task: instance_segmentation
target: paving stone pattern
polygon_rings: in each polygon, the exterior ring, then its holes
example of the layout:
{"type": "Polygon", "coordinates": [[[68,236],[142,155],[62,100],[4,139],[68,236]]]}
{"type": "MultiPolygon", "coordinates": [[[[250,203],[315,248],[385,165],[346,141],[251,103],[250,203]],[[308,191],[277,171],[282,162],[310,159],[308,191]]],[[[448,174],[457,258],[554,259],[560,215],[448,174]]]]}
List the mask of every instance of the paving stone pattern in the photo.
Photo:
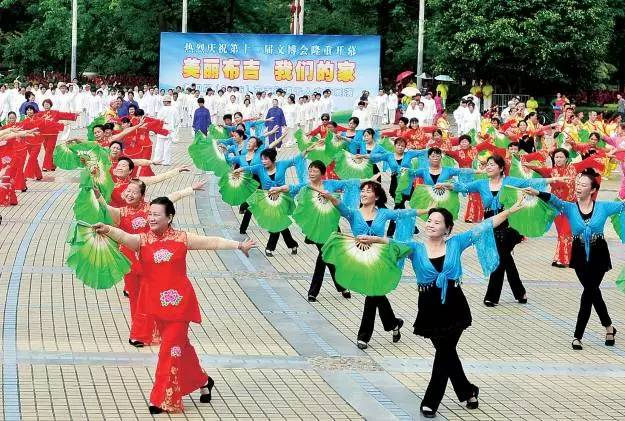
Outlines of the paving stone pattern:
{"type": "MultiPolygon", "coordinates": [[[[418,294],[411,268],[406,269],[400,285],[389,297],[397,315],[406,321],[401,342],[394,344],[378,322],[368,350],[358,350],[355,343],[364,297],[342,298],[326,279],[317,303],[307,303],[307,291],[317,251],[306,244],[296,226],[291,228],[301,247],[294,257],[281,240],[274,258],[266,258],[262,251],[269,235],[252,222],[247,234],[261,246],[248,259],[235,251],[189,253],[189,269],[202,309],[203,323],[191,327],[191,340],[216,384],[212,404],[199,404],[198,394],[184,398],[185,414],[159,415],[157,419],[211,420],[216,419],[419,419],[419,404],[429,379],[434,349],[428,341],[411,334],[418,294]]],[[[136,349],[128,345],[129,308],[120,286],[100,292],[84,287],[63,264],[69,249],[64,240],[72,218],[71,206],[78,189],[76,171],[48,172],[42,183],[29,182],[30,190],[19,195],[20,206],[0,209],[4,219],[0,229],[0,313],[3,328],[0,396],[3,420],[151,420],[147,407],[158,347],[136,349]]],[[[517,247],[514,255],[528,291],[529,305],[518,305],[506,285],[498,308],[485,308],[481,303],[486,286],[472,250],[465,255],[465,291],[473,313],[473,325],[464,333],[458,348],[470,380],[480,387],[480,409],[471,412],[457,402],[450,384],[439,411],[439,419],[461,420],[554,419],[625,419],[625,350],[619,334],[615,348],[604,347],[604,330],[593,313],[581,352],[574,352],[570,346],[581,290],[572,270],[550,267],[555,245],[554,228],[544,238],[528,240],[517,247]]],[[[192,232],[238,239],[239,210],[221,202],[214,177],[196,169],[148,189],[151,198],[189,186],[194,179],[210,178],[205,190],[177,203],[176,226],[192,232]]],[[[615,269],[607,274],[602,290],[615,325],[625,331],[625,297],[613,287],[617,273],[625,263],[625,249],[610,226],[606,231],[615,269]]],[[[186,152],[192,136],[188,129],[174,148],[175,165],[191,164],[186,152]]],[[[614,198],[619,179],[604,182],[601,198],[614,198]]],[[[461,220],[455,230],[461,231],[469,227],[461,220]]],[[[292,147],[284,155],[296,153],[292,147]]]]}

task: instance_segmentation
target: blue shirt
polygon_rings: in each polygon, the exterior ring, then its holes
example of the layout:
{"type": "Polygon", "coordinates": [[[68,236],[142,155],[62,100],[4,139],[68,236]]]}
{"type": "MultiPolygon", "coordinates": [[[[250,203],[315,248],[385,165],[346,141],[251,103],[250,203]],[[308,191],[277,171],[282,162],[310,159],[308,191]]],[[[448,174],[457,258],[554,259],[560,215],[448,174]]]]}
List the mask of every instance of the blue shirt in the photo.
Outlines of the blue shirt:
{"type": "Polygon", "coordinates": [[[207,130],[211,123],[210,112],[205,106],[201,106],[195,110],[193,120],[193,124],[192,124],[194,131],[200,131],[204,134],[207,134],[207,130]]]}
{"type": "Polygon", "coordinates": [[[26,107],[31,106],[33,106],[35,110],[36,113],[39,112],[39,108],[37,103],[29,101],[23,102],[19,109],[19,114],[22,115],[26,115],[26,107]]]}
{"type": "Polygon", "coordinates": [[[118,110],[118,116],[120,117],[124,117],[129,115],[129,111],[128,110],[130,106],[130,105],[134,105],[137,110],[139,109],[138,103],[136,101],[132,100],[133,101],[123,101],[122,105],[118,110]]]}

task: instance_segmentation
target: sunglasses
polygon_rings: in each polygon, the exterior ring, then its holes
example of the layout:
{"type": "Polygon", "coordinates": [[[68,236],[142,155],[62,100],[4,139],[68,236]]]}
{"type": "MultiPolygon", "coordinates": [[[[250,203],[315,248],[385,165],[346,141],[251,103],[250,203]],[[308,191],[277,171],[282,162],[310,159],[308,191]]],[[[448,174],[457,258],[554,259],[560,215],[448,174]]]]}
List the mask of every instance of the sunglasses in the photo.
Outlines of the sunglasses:
{"type": "Polygon", "coordinates": [[[321,119],[321,121],[329,121],[329,119],[321,119]]]}

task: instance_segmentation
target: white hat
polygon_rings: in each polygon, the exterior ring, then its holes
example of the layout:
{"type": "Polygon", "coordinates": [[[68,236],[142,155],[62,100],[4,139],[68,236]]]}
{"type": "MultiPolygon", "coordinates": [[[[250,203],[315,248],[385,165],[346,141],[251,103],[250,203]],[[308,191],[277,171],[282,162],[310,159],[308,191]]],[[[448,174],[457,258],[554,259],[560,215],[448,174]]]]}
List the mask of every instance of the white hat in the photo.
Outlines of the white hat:
{"type": "Polygon", "coordinates": [[[162,102],[171,102],[172,100],[171,96],[169,95],[165,95],[162,100],[162,102]]]}

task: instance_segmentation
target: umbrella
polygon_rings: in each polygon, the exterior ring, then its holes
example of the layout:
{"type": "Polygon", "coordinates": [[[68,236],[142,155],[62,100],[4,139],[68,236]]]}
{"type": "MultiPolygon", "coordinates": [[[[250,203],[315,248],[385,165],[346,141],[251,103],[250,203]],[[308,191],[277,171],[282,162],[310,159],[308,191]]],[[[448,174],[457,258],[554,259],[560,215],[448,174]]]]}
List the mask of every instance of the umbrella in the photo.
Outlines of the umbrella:
{"type": "Polygon", "coordinates": [[[407,70],[408,71],[404,71],[397,76],[396,78],[396,82],[399,82],[404,79],[414,74],[414,72],[407,70]]]}
{"type": "Polygon", "coordinates": [[[424,79],[432,79],[432,77],[428,75],[424,72],[423,73],[417,76],[417,78],[424,79]]]}
{"type": "Polygon", "coordinates": [[[414,97],[420,91],[415,87],[405,87],[401,92],[403,95],[412,97],[413,95],[414,97]]]}
{"type": "Polygon", "coordinates": [[[434,79],[438,81],[443,81],[452,82],[455,80],[448,75],[439,75],[434,78],[434,79]]]}

